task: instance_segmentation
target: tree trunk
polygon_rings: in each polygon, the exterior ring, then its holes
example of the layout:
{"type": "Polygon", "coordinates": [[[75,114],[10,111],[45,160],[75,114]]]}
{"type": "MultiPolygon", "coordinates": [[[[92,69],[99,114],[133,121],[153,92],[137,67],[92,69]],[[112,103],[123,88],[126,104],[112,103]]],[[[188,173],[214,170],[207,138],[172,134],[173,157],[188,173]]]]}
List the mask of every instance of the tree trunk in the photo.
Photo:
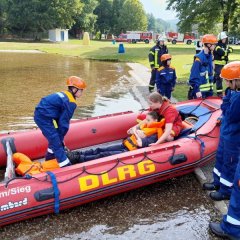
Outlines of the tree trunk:
{"type": "Polygon", "coordinates": [[[230,15],[229,17],[230,13],[227,11],[223,13],[223,31],[224,31],[228,32],[229,26],[229,19],[230,15]]]}

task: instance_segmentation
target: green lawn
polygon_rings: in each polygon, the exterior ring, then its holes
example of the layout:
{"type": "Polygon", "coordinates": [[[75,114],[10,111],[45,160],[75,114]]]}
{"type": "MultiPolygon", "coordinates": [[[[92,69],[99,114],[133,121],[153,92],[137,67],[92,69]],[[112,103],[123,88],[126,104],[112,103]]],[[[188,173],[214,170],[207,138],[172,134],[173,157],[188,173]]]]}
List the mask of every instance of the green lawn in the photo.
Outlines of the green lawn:
{"type": "MultiPolygon", "coordinates": [[[[91,44],[88,46],[83,45],[81,40],[71,40],[66,43],[54,43],[44,42],[40,43],[30,42],[0,42],[0,50],[8,49],[11,50],[38,50],[43,51],[48,53],[52,53],[91,59],[107,61],[135,62],[140,63],[148,67],[148,53],[153,44],[143,44],[145,43],[132,44],[124,43],[125,50],[125,54],[118,54],[118,43],[112,45],[112,42],[98,41],[91,41],[91,44]]],[[[187,85],[185,84],[188,79],[191,67],[193,60],[193,56],[195,52],[195,49],[193,45],[188,45],[180,43],[175,45],[168,43],[169,52],[172,56],[172,64],[176,69],[177,74],[179,83],[175,90],[174,95],[178,100],[182,100],[186,99],[187,89],[187,85]]],[[[230,55],[230,60],[239,60],[240,50],[240,46],[233,46],[234,50],[234,53],[230,55]]]]}

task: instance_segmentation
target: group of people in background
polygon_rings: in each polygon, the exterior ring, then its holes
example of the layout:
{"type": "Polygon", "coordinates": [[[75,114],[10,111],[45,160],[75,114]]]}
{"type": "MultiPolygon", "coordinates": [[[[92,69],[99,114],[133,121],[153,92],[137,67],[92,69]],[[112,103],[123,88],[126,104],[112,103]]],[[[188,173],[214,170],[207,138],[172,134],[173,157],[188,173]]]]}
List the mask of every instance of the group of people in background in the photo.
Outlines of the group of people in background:
{"type": "MultiPolygon", "coordinates": [[[[213,182],[203,184],[203,190],[213,191],[210,194],[210,198],[215,201],[230,200],[227,214],[223,216],[221,223],[211,222],[209,227],[213,233],[220,237],[224,237],[228,239],[235,240],[240,239],[240,116],[239,112],[240,100],[240,61],[235,61],[228,64],[228,56],[233,50],[227,43],[228,36],[225,32],[221,32],[217,38],[212,34],[207,34],[201,37],[201,42],[197,43],[196,52],[191,70],[188,85],[189,83],[188,99],[205,98],[213,95],[213,85],[216,84],[216,93],[223,101],[221,105],[222,112],[219,143],[216,156],[216,162],[213,171],[213,182]],[[223,92],[223,78],[227,87],[223,92]]],[[[171,58],[162,38],[150,51],[149,56],[149,60],[152,71],[149,87],[149,91],[153,91],[156,82],[157,91],[170,99],[173,90],[176,83],[176,73],[173,67],[170,66],[170,60],[171,58]],[[167,59],[167,63],[163,62],[167,59]],[[157,62],[159,66],[157,69],[157,62]]]]}
{"type": "MultiPolygon", "coordinates": [[[[223,95],[223,89],[222,78],[219,76],[224,65],[228,63],[228,56],[233,50],[227,43],[228,36],[224,31],[218,34],[218,39],[212,34],[207,34],[201,37],[201,40],[196,43],[197,48],[190,74],[188,83],[189,83],[188,99],[205,98],[213,95],[213,85],[216,84],[216,90],[217,96],[222,97],[223,95]]],[[[156,41],[156,45],[150,49],[149,56],[149,61],[151,69],[151,76],[149,84],[149,92],[153,91],[156,85],[158,92],[169,99],[171,98],[171,94],[175,87],[177,78],[175,68],[171,64],[171,56],[168,52],[168,49],[164,42],[164,38],[158,38],[156,41]]]]}

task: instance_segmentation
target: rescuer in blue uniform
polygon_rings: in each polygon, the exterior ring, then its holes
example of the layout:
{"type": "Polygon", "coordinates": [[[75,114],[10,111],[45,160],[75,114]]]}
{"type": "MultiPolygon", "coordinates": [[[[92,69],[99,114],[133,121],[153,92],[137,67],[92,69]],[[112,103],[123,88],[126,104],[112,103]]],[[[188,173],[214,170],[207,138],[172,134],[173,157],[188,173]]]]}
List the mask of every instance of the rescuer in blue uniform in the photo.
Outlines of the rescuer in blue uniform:
{"type": "Polygon", "coordinates": [[[156,82],[157,90],[162,96],[166,96],[169,100],[171,98],[171,94],[174,89],[176,82],[176,72],[174,67],[170,65],[171,63],[171,58],[172,58],[170,54],[163,54],[161,57],[161,61],[162,65],[157,71],[156,78],[156,82]]]}
{"type": "Polygon", "coordinates": [[[223,93],[223,90],[222,79],[220,76],[221,71],[224,65],[228,63],[228,55],[233,52],[233,49],[232,48],[228,46],[227,41],[228,37],[226,33],[225,32],[221,32],[218,36],[218,42],[215,48],[213,53],[214,55],[215,72],[214,75],[214,83],[216,83],[216,88],[217,96],[222,97],[223,93]]]}
{"type": "Polygon", "coordinates": [[[71,164],[65,153],[64,137],[68,131],[69,127],[70,121],[77,106],[76,103],[76,98],[79,98],[82,94],[83,91],[86,87],[85,81],[80,78],[75,76],[70,76],[67,80],[68,91],[60,92],[55,93],[47,96],[41,99],[40,103],[36,107],[34,115],[34,119],[36,123],[41,130],[43,134],[48,140],[48,147],[47,152],[45,157],[47,161],[48,160],[56,158],[58,162],[60,167],[71,165],[71,164]]]}
{"type": "MultiPolygon", "coordinates": [[[[227,143],[224,143],[224,165],[228,164],[229,168],[232,163],[237,161],[237,166],[233,183],[233,187],[230,200],[228,211],[224,216],[220,224],[211,222],[209,226],[213,233],[221,237],[226,237],[229,239],[235,240],[240,239],[240,116],[239,112],[240,100],[240,61],[236,61],[228,64],[224,66],[221,72],[221,77],[229,82],[229,86],[232,90],[231,95],[229,102],[229,107],[225,110],[224,121],[224,127],[221,128],[224,141],[227,143]]],[[[229,171],[235,170],[230,168],[229,171]]]]}
{"type": "Polygon", "coordinates": [[[150,49],[149,55],[148,55],[150,67],[151,67],[151,76],[149,84],[149,92],[153,92],[155,85],[156,78],[156,74],[158,69],[161,65],[161,61],[160,59],[163,54],[167,54],[168,52],[167,46],[164,43],[164,39],[162,38],[158,38],[156,41],[156,45],[150,49]]]}
{"type": "Polygon", "coordinates": [[[237,164],[237,161],[234,161],[234,159],[229,159],[225,154],[225,149],[229,144],[224,139],[224,133],[225,129],[228,129],[228,125],[226,125],[225,117],[227,109],[230,107],[230,103],[231,95],[233,91],[230,87],[230,81],[226,81],[227,88],[225,92],[225,96],[223,97],[223,101],[221,105],[222,115],[219,120],[221,125],[220,128],[220,137],[217,151],[216,156],[216,162],[213,171],[213,182],[209,183],[203,183],[203,189],[211,191],[216,190],[216,192],[210,193],[210,197],[214,200],[217,201],[230,199],[233,183],[234,176],[237,164]]]}
{"type": "Polygon", "coordinates": [[[216,42],[217,44],[217,39],[214,35],[210,34],[207,34],[202,37],[203,49],[200,53],[195,55],[194,58],[194,62],[192,66],[189,81],[190,88],[189,89],[188,95],[188,99],[205,98],[213,95],[213,58],[212,53],[215,47],[216,42]]]}

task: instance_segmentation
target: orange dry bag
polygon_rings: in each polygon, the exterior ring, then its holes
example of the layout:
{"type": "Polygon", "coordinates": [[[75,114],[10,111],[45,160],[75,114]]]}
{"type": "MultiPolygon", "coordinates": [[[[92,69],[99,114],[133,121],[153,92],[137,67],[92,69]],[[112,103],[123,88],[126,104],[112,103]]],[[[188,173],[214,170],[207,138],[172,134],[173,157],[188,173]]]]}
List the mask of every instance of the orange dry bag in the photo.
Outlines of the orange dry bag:
{"type": "Polygon", "coordinates": [[[33,162],[29,157],[24,154],[20,153],[14,153],[13,156],[13,160],[17,166],[15,170],[17,174],[24,176],[24,175],[28,174],[32,175],[47,171],[50,171],[59,168],[59,165],[56,159],[51,160],[40,163],[41,162],[33,162]]]}

